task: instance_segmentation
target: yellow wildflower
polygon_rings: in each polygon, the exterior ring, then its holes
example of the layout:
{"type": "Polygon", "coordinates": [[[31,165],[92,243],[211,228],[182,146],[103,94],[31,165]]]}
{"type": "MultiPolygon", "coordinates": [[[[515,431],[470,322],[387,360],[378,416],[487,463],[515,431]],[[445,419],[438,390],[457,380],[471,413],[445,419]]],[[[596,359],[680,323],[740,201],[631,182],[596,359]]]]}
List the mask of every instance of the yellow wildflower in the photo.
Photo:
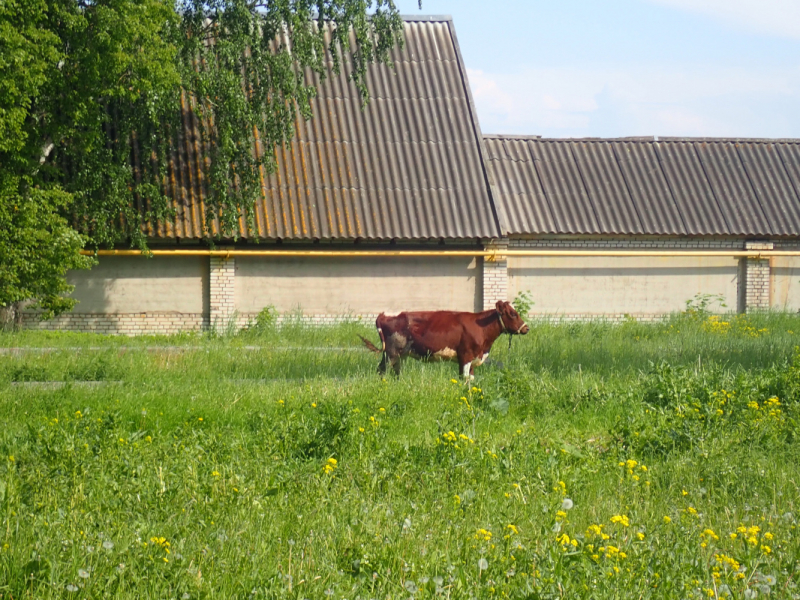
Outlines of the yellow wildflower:
{"type": "Polygon", "coordinates": [[[338,461],[334,458],[330,457],[327,461],[323,468],[323,472],[326,474],[330,474],[334,472],[338,465],[338,461]]]}
{"type": "Polygon", "coordinates": [[[593,525],[595,524],[588,526],[586,534],[588,535],[592,535],[599,536],[602,534],[602,529],[603,525],[593,525]]]}
{"type": "Polygon", "coordinates": [[[616,524],[620,524],[624,527],[628,527],[630,523],[628,517],[625,515],[616,515],[611,517],[611,522],[616,524]]]}
{"type": "Polygon", "coordinates": [[[150,542],[162,548],[167,548],[171,545],[170,544],[164,537],[155,537],[155,536],[150,538],[150,542]]]}

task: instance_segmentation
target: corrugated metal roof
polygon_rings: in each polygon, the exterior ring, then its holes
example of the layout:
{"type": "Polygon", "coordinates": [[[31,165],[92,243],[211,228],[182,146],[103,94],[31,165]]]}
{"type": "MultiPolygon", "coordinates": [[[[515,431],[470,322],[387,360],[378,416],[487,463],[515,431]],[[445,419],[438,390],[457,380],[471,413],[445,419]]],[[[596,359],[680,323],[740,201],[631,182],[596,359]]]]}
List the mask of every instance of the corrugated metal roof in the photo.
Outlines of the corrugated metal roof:
{"type": "MultiPolygon", "coordinates": [[[[317,84],[319,95],[312,101],[313,119],[297,121],[295,138],[276,149],[277,169],[273,174],[262,173],[262,195],[255,212],[256,231],[248,231],[245,223],[240,222],[240,234],[246,238],[287,239],[401,239],[498,237],[499,231],[482,158],[482,140],[452,22],[449,18],[405,19],[405,47],[392,51],[394,70],[384,65],[370,65],[367,80],[372,101],[362,110],[359,94],[345,72],[335,76],[330,65],[325,81],[320,84],[316,75],[307,72],[307,80],[317,84]]],[[[194,114],[185,106],[182,129],[174,141],[166,189],[176,211],[175,221],[148,228],[154,238],[203,238],[204,199],[209,192],[204,177],[207,153],[194,114]]],[[[255,152],[271,151],[258,144],[255,152]]]]}
{"type": "Polygon", "coordinates": [[[495,183],[494,199],[500,211],[508,216],[507,234],[575,234],[793,236],[800,235],[800,140],[707,139],[691,138],[551,139],[516,136],[485,136],[487,165],[495,183]]]}

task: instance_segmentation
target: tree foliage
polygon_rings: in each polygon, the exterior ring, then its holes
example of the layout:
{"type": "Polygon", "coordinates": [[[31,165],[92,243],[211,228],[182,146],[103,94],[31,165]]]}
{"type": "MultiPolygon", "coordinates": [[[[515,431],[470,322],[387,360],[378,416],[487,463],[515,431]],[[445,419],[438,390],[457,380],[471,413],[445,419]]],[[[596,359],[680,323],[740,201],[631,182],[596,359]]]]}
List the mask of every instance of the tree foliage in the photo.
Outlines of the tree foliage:
{"type": "Polygon", "coordinates": [[[79,254],[86,239],[68,225],[60,214],[70,205],[70,196],[63,191],[32,188],[20,194],[20,188],[26,188],[25,182],[20,183],[12,178],[5,178],[0,187],[0,257],[0,307],[6,307],[4,320],[19,321],[21,315],[19,310],[22,301],[33,300],[31,307],[41,309],[41,318],[48,318],[72,308],[76,301],[66,296],[73,288],[65,280],[67,270],[87,268],[93,264],[93,259],[79,254]]]}
{"type": "Polygon", "coordinates": [[[236,236],[238,218],[252,219],[252,206],[260,192],[259,171],[275,169],[273,147],[292,137],[296,117],[310,118],[310,101],[315,92],[313,73],[321,80],[330,62],[336,72],[344,62],[366,102],[365,70],[372,60],[387,61],[391,47],[401,41],[402,23],[392,0],[4,0],[0,5],[0,223],[15,230],[0,237],[0,304],[34,298],[52,315],[70,306],[54,299],[68,288],[53,284],[52,274],[87,265],[76,254],[81,245],[97,246],[124,243],[146,250],[148,242],[142,224],[168,218],[170,210],[163,186],[172,146],[187,110],[195,111],[205,139],[210,196],[206,200],[206,235],[210,240],[212,220],[221,223],[221,237],[236,236]],[[38,285],[22,285],[22,263],[40,260],[55,268],[30,270],[45,277],[38,285]],[[38,243],[57,240],[58,251],[27,245],[25,252],[12,254],[6,248],[19,248],[23,236],[38,243]],[[253,153],[257,136],[265,152],[253,153]]]}
{"type": "Polygon", "coordinates": [[[365,100],[369,97],[365,79],[368,65],[375,60],[388,61],[389,51],[401,38],[402,22],[391,0],[280,0],[259,2],[255,0],[186,0],[181,8],[181,61],[185,85],[199,101],[195,107],[201,117],[200,126],[213,123],[211,154],[209,178],[213,193],[207,208],[207,225],[217,215],[225,235],[235,234],[239,215],[245,216],[251,223],[253,202],[260,192],[259,169],[273,171],[276,165],[272,147],[292,137],[295,117],[309,118],[315,89],[310,72],[323,79],[329,60],[335,73],[339,71],[343,56],[349,56],[352,78],[365,100]],[[266,152],[253,154],[256,132],[266,152]]]}

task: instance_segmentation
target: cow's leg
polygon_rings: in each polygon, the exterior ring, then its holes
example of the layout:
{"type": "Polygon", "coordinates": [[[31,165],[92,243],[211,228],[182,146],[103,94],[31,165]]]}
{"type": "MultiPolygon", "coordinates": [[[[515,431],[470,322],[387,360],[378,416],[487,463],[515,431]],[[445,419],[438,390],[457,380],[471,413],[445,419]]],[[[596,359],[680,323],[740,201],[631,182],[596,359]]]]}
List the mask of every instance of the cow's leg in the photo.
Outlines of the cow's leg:
{"type": "Polygon", "coordinates": [[[474,379],[472,363],[468,362],[462,365],[461,368],[462,374],[465,380],[468,381],[474,379]]]}
{"type": "MultiPolygon", "coordinates": [[[[402,354],[396,347],[392,346],[388,346],[385,355],[385,362],[389,364],[392,368],[395,375],[399,377],[401,369],[402,354]]],[[[387,366],[384,362],[384,372],[387,366]]]]}
{"type": "Polygon", "coordinates": [[[397,355],[390,358],[390,360],[395,376],[399,377],[401,372],[402,360],[402,355],[397,355]]]}
{"type": "Polygon", "coordinates": [[[473,357],[471,353],[467,350],[461,349],[461,351],[457,351],[457,356],[460,367],[461,373],[465,380],[468,381],[474,378],[471,373],[472,369],[472,365],[473,357]]]}
{"type": "Polygon", "coordinates": [[[475,366],[480,366],[485,363],[489,355],[488,351],[481,356],[474,359],[473,360],[470,365],[470,374],[474,380],[474,370],[475,366]]]}
{"type": "Polygon", "coordinates": [[[387,367],[387,353],[383,351],[380,364],[378,366],[378,374],[383,375],[385,375],[387,367]]]}

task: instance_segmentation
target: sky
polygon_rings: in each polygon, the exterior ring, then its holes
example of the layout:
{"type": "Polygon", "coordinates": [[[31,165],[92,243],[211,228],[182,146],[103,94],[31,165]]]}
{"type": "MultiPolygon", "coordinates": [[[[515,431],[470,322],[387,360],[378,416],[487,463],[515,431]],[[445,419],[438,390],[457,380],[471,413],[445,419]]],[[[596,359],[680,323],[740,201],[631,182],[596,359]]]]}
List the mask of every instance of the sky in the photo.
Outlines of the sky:
{"type": "Polygon", "coordinates": [[[576,137],[670,136],[713,137],[800,138],[800,0],[494,0],[422,0],[422,12],[416,0],[395,0],[402,14],[452,15],[483,133],[576,137]]]}

